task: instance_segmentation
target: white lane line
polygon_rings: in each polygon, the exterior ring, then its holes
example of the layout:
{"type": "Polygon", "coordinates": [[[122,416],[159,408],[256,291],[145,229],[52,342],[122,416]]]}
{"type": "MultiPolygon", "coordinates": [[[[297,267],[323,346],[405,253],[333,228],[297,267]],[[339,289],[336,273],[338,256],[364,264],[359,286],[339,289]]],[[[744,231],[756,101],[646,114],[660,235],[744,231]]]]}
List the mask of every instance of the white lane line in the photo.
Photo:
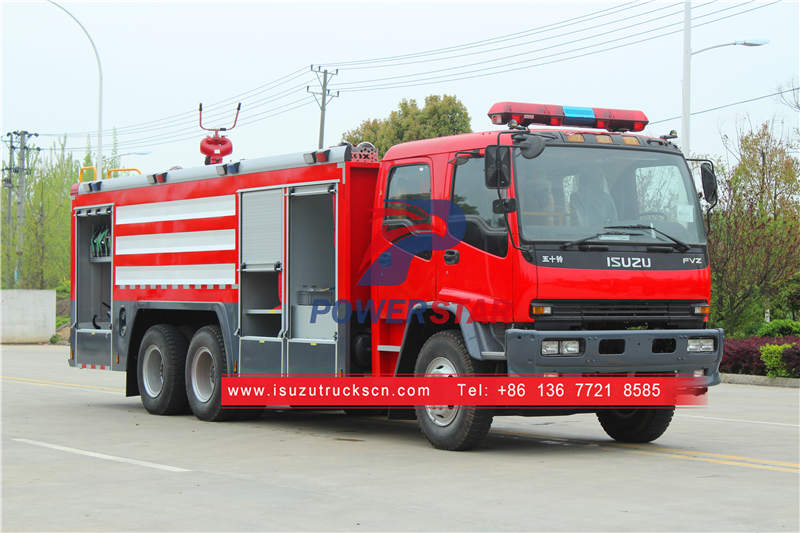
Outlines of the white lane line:
{"type": "Polygon", "coordinates": [[[800,427],[800,425],[796,424],[783,423],[760,421],[742,419],[724,418],[712,417],[696,415],[681,415],[680,418],[692,418],[712,420],[718,421],[733,422],[746,423],[759,424],[780,426],[793,427],[800,427]]]}
{"type": "Polygon", "coordinates": [[[85,456],[141,466],[162,470],[173,472],[188,472],[191,470],[151,462],[115,456],[94,452],[32,440],[21,438],[14,438],[13,441],[21,442],[33,445],[85,456]]]}

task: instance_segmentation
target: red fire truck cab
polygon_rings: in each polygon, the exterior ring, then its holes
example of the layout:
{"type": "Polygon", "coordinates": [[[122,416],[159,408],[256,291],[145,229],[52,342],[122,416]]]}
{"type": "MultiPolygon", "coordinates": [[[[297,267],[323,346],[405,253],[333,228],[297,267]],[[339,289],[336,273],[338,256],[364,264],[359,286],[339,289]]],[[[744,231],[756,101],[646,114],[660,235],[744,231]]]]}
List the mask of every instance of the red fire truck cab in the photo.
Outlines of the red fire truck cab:
{"type": "MultiPolygon", "coordinates": [[[[368,148],[345,145],[303,154],[259,158],[145,175],[78,183],[73,189],[71,366],[126,371],[126,395],[141,395],[146,410],[157,415],[190,410],[202,420],[220,420],[232,414],[221,406],[221,375],[561,375],[663,373],[704,378],[707,386],[719,383],[723,330],[707,329],[710,283],[704,219],[688,164],[670,140],[640,135],[648,121],[642,112],[504,102],[490,108],[491,121],[509,129],[408,142],[390,148],[379,163],[368,148]]],[[[605,430],[616,440],[644,442],[660,437],[672,418],[673,409],[497,409],[445,406],[388,411],[394,417],[415,416],[432,445],[447,449],[471,449],[487,434],[494,414],[546,415],[596,411],[605,430]]],[[[717,188],[711,167],[702,167],[705,199],[713,203],[717,188]]]]}

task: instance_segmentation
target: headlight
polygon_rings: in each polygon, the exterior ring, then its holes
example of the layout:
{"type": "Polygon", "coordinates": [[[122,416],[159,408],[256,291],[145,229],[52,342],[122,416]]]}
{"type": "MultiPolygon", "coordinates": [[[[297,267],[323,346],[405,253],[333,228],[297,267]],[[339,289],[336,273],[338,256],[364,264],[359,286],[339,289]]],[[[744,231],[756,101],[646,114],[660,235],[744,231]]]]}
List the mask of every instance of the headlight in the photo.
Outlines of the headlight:
{"type": "Polygon", "coordinates": [[[706,315],[710,314],[710,306],[706,304],[704,305],[695,305],[693,309],[694,313],[698,315],[706,315]]]}
{"type": "Polygon", "coordinates": [[[576,355],[580,354],[580,341],[576,339],[572,340],[563,340],[559,341],[553,340],[548,340],[542,341],[541,350],[542,355],[576,355]]]}
{"type": "Polygon", "coordinates": [[[714,338],[695,338],[693,339],[688,339],[688,343],[687,350],[690,352],[710,352],[714,351],[714,338]]]}
{"type": "Polygon", "coordinates": [[[541,351],[542,355],[559,355],[559,341],[542,341],[541,351]]]}
{"type": "Polygon", "coordinates": [[[565,341],[560,341],[560,353],[566,355],[574,355],[579,354],[580,350],[580,344],[578,340],[567,340],[565,341]]]}

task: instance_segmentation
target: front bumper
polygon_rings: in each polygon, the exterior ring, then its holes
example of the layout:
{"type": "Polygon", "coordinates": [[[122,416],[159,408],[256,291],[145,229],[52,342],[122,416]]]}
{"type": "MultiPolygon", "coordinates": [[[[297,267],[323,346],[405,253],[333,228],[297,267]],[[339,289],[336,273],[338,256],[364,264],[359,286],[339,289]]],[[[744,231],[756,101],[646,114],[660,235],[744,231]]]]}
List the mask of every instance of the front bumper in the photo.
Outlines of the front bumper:
{"type": "Polygon", "coordinates": [[[695,371],[702,369],[708,386],[720,383],[719,366],[723,351],[724,331],[720,329],[648,330],[570,331],[549,331],[510,329],[506,331],[506,355],[509,375],[533,375],[556,372],[571,375],[591,373],[673,373],[682,376],[693,376],[695,371]],[[581,353],[576,355],[563,355],[547,356],[541,354],[541,343],[545,340],[567,340],[578,339],[581,345],[581,353]],[[688,338],[714,338],[714,350],[710,352],[691,352],[687,350],[688,338]],[[613,354],[605,353],[609,344],[615,347],[613,354]],[[674,350],[664,353],[665,346],[671,348],[674,340],[674,350]]]}

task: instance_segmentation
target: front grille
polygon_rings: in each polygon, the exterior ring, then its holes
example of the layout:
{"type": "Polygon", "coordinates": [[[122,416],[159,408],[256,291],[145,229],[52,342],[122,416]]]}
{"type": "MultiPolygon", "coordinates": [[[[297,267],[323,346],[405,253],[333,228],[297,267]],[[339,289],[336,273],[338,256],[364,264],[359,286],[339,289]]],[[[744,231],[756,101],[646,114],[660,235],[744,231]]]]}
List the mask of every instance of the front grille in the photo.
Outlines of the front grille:
{"type": "Polygon", "coordinates": [[[588,300],[570,300],[540,301],[536,300],[537,305],[551,306],[551,315],[536,316],[536,329],[625,329],[633,327],[656,328],[703,327],[703,316],[694,314],[694,306],[701,303],[697,301],[655,300],[642,301],[588,300]]]}
{"type": "Polygon", "coordinates": [[[587,301],[556,301],[551,303],[552,313],[552,318],[577,318],[590,320],[595,319],[603,320],[614,319],[654,319],[685,318],[694,316],[693,311],[693,306],[699,303],[695,301],[602,301],[591,300],[587,301]]]}

